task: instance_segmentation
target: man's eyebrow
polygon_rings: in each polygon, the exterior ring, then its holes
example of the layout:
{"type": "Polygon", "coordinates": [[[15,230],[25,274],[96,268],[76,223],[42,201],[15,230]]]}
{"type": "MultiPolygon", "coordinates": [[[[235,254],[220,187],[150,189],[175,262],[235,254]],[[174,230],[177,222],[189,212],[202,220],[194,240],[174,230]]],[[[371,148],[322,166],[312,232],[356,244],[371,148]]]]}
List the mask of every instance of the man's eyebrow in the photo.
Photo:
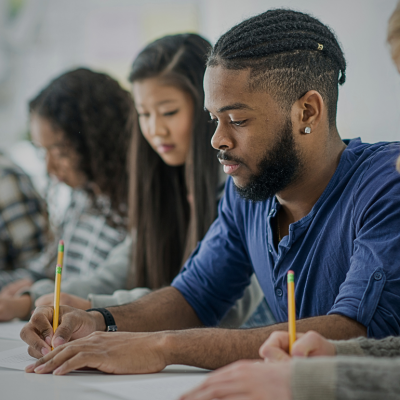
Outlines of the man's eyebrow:
{"type": "MultiPolygon", "coordinates": [[[[230,105],[229,105],[219,108],[217,111],[218,114],[221,113],[228,111],[235,110],[247,110],[254,111],[254,109],[248,105],[243,103],[235,103],[230,105]]],[[[205,108],[204,107],[205,111],[209,111],[205,108]]]]}

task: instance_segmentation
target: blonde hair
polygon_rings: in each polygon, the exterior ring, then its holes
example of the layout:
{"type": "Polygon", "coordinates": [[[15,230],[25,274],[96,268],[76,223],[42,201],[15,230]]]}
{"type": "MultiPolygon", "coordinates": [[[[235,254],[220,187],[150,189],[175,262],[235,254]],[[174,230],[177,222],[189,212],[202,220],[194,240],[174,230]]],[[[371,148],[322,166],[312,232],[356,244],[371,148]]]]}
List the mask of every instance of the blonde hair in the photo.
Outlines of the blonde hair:
{"type": "MultiPolygon", "coordinates": [[[[400,0],[396,7],[389,20],[388,27],[388,33],[387,40],[391,47],[391,54],[392,58],[396,64],[400,73],[400,0]]],[[[397,170],[400,172],[400,156],[397,160],[396,165],[397,170]]]]}

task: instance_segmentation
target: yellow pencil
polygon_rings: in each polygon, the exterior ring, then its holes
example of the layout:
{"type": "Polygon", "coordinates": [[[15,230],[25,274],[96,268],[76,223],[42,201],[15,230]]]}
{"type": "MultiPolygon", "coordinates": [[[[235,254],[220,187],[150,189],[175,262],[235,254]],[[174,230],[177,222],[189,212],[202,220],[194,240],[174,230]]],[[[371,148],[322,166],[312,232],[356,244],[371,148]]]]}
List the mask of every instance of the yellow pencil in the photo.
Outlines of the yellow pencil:
{"type": "Polygon", "coordinates": [[[296,339],[296,319],[295,296],[294,272],[290,270],[287,275],[288,293],[288,319],[289,341],[289,353],[291,355],[292,347],[296,339]]]}
{"type": "Polygon", "coordinates": [[[62,240],[59,242],[58,251],[57,263],[55,277],[54,301],[53,326],[54,333],[58,327],[59,315],[60,297],[61,285],[62,269],[63,263],[64,247],[64,243],[62,240]]]}

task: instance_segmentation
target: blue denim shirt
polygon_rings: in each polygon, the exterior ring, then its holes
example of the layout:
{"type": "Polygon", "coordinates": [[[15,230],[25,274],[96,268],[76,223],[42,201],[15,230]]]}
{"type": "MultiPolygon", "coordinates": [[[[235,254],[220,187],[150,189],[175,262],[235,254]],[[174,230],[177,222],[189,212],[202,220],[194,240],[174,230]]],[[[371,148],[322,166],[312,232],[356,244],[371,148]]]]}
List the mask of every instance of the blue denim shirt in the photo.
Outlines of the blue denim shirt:
{"type": "Polygon", "coordinates": [[[219,206],[219,216],[172,284],[181,292],[205,325],[212,326],[217,324],[248,284],[251,274],[255,272],[277,323],[287,321],[287,294],[286,275],[289,269],[295,271],[295,289],[297,319],[330,314],[340,314],[356,320],[367,327],[368,336],[377,338],[400,334],[400,175],[395,169],[396,158],[400,153],[400,143],[387,143],[367,144],[358,139],[344,142],[349,145],[342,154],[338,167],[326,188],[308,215],[289,226],[289,235],[283,238],[276,250],[271,222],[280,206],[275,197],[263,202],[251,202],[241,199],[236,192],[232,180],[228,179],[225,195],[219,206]]]}

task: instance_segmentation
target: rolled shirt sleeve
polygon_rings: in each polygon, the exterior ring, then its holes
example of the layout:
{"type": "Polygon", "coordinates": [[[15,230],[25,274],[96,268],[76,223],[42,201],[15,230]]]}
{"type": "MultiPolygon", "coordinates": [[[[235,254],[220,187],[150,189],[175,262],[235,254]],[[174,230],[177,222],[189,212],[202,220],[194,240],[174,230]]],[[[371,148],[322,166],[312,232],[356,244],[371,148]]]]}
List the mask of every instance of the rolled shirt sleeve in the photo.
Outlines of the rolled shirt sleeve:
{"type": "Polygon", "coordinates": [[[390,335],[397,335],[400,330],[400,174],[395,170],[393,157],[389,157],[380,163],[379,167],[367,171],[362,178],[354,197],[354,228],[356,236],[353,242],[353,253],[350,259],[350,267],[347,273],[345,281],[341,284],[338,295],[331,310],[328,314],[340,314],[353,319],[366,326],[369,337],[381,338],[390,335]]]}

